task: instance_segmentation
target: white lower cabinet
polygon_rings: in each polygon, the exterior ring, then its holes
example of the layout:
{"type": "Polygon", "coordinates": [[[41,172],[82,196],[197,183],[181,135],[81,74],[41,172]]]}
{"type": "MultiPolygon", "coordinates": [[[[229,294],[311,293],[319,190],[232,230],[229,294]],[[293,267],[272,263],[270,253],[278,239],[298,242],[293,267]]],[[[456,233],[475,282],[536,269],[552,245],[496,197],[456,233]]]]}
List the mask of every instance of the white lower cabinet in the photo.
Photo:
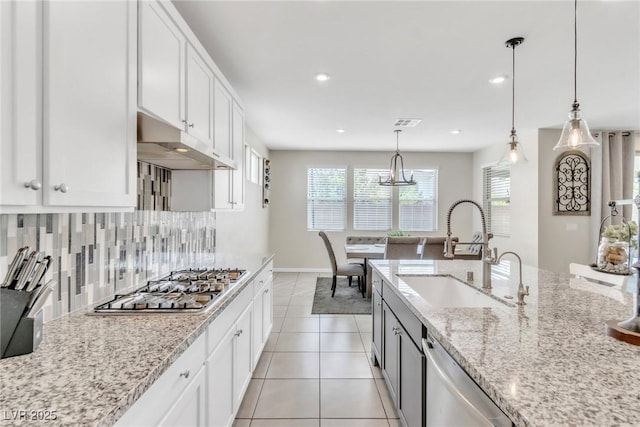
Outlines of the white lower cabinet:
{"type": "Polygon", "coordinates": [[[252,344],[251,340],[252,332],[253,306],[253,286],[249,285],[241,294],[225,311],[222,315],[209,326],[209,348],[214,348],[207,360],[207,393],[208,425],[214,427],[222,427],[231,425],[239,407],[252,375],[253,369],[252,344]],[[228,331],[222,338],[215,339],[219,329],[227,325],[231,319],[232,326],[224,329],[228,331]],[[244,307],[240,315],[236,314],[244,307]]]}
{"type": "Polygon", "coordinates": [[[228,427],[232,425],[250,381],[255,367],[272,327],[272,278],[273,266],[270,261],[256,276],[211,323],[206,330],[156,381],[117,422],[116,426],[197,426],[228,427]]]}
{"type": "Polygon", "coordinates": [[[177,399],[160,425],[163,427],[195,427],[206,426],[205,417],[205,371],[204,366],[195,374],[192,381],[177,399]]]}
{"type": "Polygon", "coordinates": [[[226,426],[230,425],[233,421],[234,415],[234,397],[233,388],[234,384],[233,373],[233,346],[236,331],[233,329],[228,332],[221,342],[218,347],[207,360],[207,373],[208,395],[207,408],[209,425],[213,427],[226,426]]]}
{"type": "Polygon", "coordinates": [[[205,425],[203,372],[206,350],[206,335],[201,335],[154,383],[118,421],[116,425],[121,426],[140,426],[161,425],[165,426],[178,425],[205,425]],[[178,414],[189,414],[189,421],[180,419],[178,414]],[[196,419],[197,423],[190,423],[191,419],[196,419]],[[196,407],[195,413],[190,412],[196,407]]]}

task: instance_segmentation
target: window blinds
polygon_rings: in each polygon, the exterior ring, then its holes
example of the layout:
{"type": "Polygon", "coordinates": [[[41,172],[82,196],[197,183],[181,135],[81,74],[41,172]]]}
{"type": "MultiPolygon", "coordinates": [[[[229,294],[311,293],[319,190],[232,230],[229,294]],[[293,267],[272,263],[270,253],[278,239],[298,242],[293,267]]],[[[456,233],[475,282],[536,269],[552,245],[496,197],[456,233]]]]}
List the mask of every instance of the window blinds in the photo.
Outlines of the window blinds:
{"type": "Polygon", "coordinates": [[[437,170],[414,170],[413,173],[417,183],[415,186],[399,187],[399,229],[405,231],[435,231],[437,228],[437,170]]]}
{"type": "Polygon", "coordinates": [[[510,232],[510,170],[509,166],[503,165],[496,165],[483,168],[483,207],[485,211],[489,231],[498,236],[509,236],[510,232]]]}
{"type": "Polygon", "coordinates": [[[307,185],[307,227],[311,230],[344,230],[346,222],[346,168],[308,168],[307,185]]]}
{"type": "Polygon", "coordinates": [[[389,172],[388,170],[378,169],[372,169],[354,168],[354,189],[353,226],[354,230],[390,230],[392,218],[392,198],[391,187],[380,186],[378,183],[379,176],[389,172]]]}

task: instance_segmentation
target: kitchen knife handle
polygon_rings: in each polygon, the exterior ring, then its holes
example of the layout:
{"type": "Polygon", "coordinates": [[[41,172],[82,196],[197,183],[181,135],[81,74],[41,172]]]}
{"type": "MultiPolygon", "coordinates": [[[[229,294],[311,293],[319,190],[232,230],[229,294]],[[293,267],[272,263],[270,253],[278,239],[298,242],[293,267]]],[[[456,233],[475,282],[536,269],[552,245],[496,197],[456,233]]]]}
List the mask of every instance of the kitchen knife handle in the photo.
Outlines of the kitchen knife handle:
{"type": "Polygon", "coordinates": [[[25,286],[28,279],[32,274],[39,257],[43,255],[39,252],[33,251],[29,256],[26,262],[22,268],[18,276],[17,282],[13,289],[16,290],[21,290],[25,286]]]}
{"type": "Polygon", "coordinates": [[[51,257],[47,256],[41,261],[36,270],[31,280],[26,287],[26,291],[30,292],[34,290],[38,285],[46,273],[51,263],[51,257]]]}
{"type": "Polygon", "coordinates": [[[25,252],[28,252],[29,248],[30,247],[26,246],[19,249],[16,254],[8,269],[5,279],[0,287],[7,287],[11,285],[15,277],[19,271],[23,261],[25,257],[25,252]]]}
{"type": "Polygon", "coordinates": [[[49,296],[52,292],[54,287],[55,282],[50,281],[43,286],[43,290],[39,294],[27,312],[26,317],[34,318],[37,313],[43,307],[49,296]]]}

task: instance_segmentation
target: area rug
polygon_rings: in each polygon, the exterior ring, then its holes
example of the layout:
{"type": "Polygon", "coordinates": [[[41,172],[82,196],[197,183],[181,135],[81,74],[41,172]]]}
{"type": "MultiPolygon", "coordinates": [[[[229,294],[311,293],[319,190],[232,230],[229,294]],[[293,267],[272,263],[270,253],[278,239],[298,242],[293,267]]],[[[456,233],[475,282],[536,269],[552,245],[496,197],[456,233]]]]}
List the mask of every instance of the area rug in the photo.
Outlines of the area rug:
{"type": "Polygon", "coordinates": [[[331,297],[331,291],[332,277],[318,277],[317,279],[315,292],[311,314],[371,314],[371,298],[363,298],[358,288],[357,279],[353,279],[351,287],[348,287],[348,278],[338,278],[336,290],[334,297],[331,297]]]}

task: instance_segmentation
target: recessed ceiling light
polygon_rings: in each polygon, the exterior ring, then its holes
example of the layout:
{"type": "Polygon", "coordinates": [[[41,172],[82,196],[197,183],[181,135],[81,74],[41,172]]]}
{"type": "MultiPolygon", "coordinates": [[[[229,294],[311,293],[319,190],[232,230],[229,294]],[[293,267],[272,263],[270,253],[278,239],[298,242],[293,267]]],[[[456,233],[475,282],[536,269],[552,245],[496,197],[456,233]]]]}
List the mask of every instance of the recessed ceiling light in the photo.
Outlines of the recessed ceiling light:
{"type": "Polygon", "coordinates": [[[318,73],[315,77],[315,79],[319,82],[325,82],[329,80],[330,79],[330,75],[325,73],[318,73]]]}
{"type": "Polygon", "coordinates": [[[189,151],[189,149],[185,148],[175,148],[175,150],[176,152],[185,153],[189,151]]]}
{"type": "Polygon", "coordinates": [[[500,84],[505,82],[507,78],[507,76],[501,75],[502,76],[497,76],[489,80],[490,83],[495,84],[500,84]]]}
{"type": "Polygon", "coordinates": [[[451,130],[450,133],[456,135],[461,133],[461,130],[459,129],[453,129],[455,130],[451,130]]]}
{"type": "Polygon", "coordinates": [[[343,129],[337,129],[336,132],[339,133],[343,133],[346,131],[343,129]]]}

